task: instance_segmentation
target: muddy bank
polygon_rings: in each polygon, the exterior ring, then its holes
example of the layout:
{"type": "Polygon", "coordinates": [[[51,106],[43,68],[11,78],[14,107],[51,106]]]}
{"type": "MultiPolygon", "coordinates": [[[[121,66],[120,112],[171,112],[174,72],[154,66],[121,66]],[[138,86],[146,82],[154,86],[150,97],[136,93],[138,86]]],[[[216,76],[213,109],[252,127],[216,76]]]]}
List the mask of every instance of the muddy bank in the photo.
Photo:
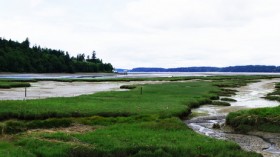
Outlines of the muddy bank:
{"type": "Polygon", "coordinates": [[[263,132],[251,132],[245,135],[246,134],[239,134],[235,132],[229,127],[224,125],[225,121],[225,115],[218,115],[216,116],[207,116],[197,117],[190,120],[185,121],[186,124],[195,131],[201,134],[215,138],[225,140],[229,140],[233,141],[237,143],[241,146],[242,149],[249,151],[254,151],[260,153],[265,157],[279,157],[280,155],[280,134],[267,133],[263,132]],[[220,127],[215,129],[214,130],[213,125],[215,124],[220,127]]]}
{"type": "Polygon", "coordinates": [[[186,124],[195,131],[201,134],[203,134],[214,138],[226,140],[231,140],[237,143],[244,149],[250,151],[254,151],[260,153],[265,157],[280,157],[280,134],[267,133],[263,132],[251,132],[245,135],[236,133],[229,127],[225,125],[225,118],[228,113],[244,109],[256,108],[263,107],[271,107],[278,106],[280,102],[266,100],[261,98],[274,90],[274,82],[280,82],[280,79],[274,79],[270,80],[261,80],[261,82],[253,83],[241,88],[237,88],[237,95],[230,97],[238,101],[236,102],[231,102],[231,106],[227,106],[225,107],[221,106],[205,105],[191,111],[195,114],[202,115],[185,121],[186,124]],[[214,130],[213,125],[216,125],[214,130]]]}
{"type": "Polygon", "coordinates": [[[124,89],[120,89],[120,86],[125,85],[137,84],[156,83],[163,83],[163,81],[159,82],[155,81],[151,82],[152,81],[132,82],[65,82],[45,81],[41,81],[37,82],[31,83],[31,87],[27,88],[27,97],[25,97],[25,89],[23,88],[1,89],[0,92],[0,100],[15,100],[32,99],[36,99],[52,97],[69,97],[81,95],[86,94],[90,94],[98,92],[107,91],[117,91],[126,90],[124,89]]]}

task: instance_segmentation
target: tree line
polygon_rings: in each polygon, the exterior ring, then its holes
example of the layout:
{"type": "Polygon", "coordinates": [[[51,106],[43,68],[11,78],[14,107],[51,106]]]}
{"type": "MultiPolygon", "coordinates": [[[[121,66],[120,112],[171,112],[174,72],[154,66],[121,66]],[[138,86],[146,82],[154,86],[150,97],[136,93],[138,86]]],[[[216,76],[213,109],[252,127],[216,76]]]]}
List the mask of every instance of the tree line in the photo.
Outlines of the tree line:
{"type": "Polygon", "coordinates": [[[86,57],[84,53],[79,54],[75,57],[73,56],[71,57],[68,52],[65,52],[61,50],[57,50],[46,48],[41,48],[40,46],[36,46],[30,47],[30,43],[28,38],[21,43],[16,41],[8,40],[0,38],[0,72],[13,72],[48,73],[56,73],[65,72],[69,73],[82,72],[113,72],[113,66],[109,63],[105,63],[100,59],[96,57],[96,53],[94,50],[91,55],[86,57]]]}

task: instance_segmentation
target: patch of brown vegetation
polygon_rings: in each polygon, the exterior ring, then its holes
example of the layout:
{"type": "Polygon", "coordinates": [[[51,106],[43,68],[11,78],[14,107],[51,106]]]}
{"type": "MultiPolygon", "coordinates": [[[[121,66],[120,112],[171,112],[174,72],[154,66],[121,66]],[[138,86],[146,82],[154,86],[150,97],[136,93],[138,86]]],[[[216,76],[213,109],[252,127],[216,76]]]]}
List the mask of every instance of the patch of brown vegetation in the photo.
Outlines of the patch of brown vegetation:
{"type": "Polygon", "coordinates": [[[92,131],[96,129],[96,128],[93,127],[88,125],[79,124],[75,124],[69,127],[63,128],[58,128],[42,129],[38,129],[28,130],[27,133],[41,132],[48,133],[62,132],[69,133],[82,133],[92,131]]]}
{"type": "Polygon", "coordinates": [[[1,134],[3,135],[0,135],[0,141],[12,141],[16,138],[14,136],[5,134],[1,134]]]}

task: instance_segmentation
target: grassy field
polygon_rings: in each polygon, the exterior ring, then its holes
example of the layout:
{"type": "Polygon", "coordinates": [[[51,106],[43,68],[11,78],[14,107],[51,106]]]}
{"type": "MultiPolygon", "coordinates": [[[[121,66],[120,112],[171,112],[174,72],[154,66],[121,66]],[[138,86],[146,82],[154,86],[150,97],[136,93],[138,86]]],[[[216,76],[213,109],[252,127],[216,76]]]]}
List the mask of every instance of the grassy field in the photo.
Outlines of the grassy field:
{"type": "MultiPolygon", "coordinates": [[[[231,113],[227,116],[226,123],[231,126],[237,131],[244,132],[255,130],[280,133],[280,106],[276,107],[266,108],[253,109],[249,110],[244,110],[231,113]]],[[[280,102],[280,83],[276,83],[274,92],[267,94],[266,99],[271,100],[275,100],[280,102]]]]}
{"type": "Polygon", "coordinates": [[[52,118],[57,117],[82,117],[95,115],[106,116],[127,116],[143,114],[158,114],[164,117],[177,116],[182,116],[190,112],[190,108],[205,103],[211,103],[211,98],[215,98],[216,96],[215,92],[218,92],[218,88],[213,87],[210,83],[204,82],[192,82],[190,83],[169,83],[165,84],[143,85],[143,94],[141,95],[139,88],[130,91],[116,92],[106,92],[89,95],[85,95],[69,98],[50,98],[42,100],[10,101],[0,101],[0,119],[3,120],[15,118],[28,120],[52,118]]]}
{"type": "Polygon", "coordinates": [[[185,156],[189,157],[198,156],[211,156],[215,157],[234,156],[238,157],[243,156],[260,156],[256,154],[242,151],[238,145],[230,142],[216,140],[211,138],[196,134],[192,130],[188,129],[184,123],[179,118],[171,118],[157,119],[153,121],[146,118],[146,121],[136,121],[129,122],[129,121],[118,124],[106,125],[92,125],[97,130],[82,133],[56,132],[52,133],[46,132],[38,132],[30,134],[25,134],[21,135],[20,139],[13,144],[38,156],[121,156],[185,156]]]}
{"type": "Polygon", "coordinates": [[[243,77],[237,78],[225,77],[223,81],[220,77],[213,77],[214,82],[205,81],[189,82],[173,82],[160,84],[146,85],[142,85],[142,95],[139,86],[129,91],[113,92],[103,92],[89,95],[85,95],[69,98],[51,98],[39,100],[29,100],[21,101],[17,100],[9,101],[0,101],[0,116],[1,120],[0,125],[1,134],[0,141],[0,156],[30,156],[50,157],[55,156],[61,157],[76,156],[177,156],[204,157],[222,157],[226,156],[239,157],[256,157],[261,155],[255,153],[242,151],[238,145],[231,142],[223,141],[214,139],[197,134],[190,129],[182,122],[180,118],[188,116],[191,108],[207,103],[211,103],[213,99],[217,99],[219,95],[227,95],[234,94],[235,91],[229,90],[222,90],[221,87],[240,86],[247,82],[255,81],[258,77],[249,78],[247,79],[243,77]]]}

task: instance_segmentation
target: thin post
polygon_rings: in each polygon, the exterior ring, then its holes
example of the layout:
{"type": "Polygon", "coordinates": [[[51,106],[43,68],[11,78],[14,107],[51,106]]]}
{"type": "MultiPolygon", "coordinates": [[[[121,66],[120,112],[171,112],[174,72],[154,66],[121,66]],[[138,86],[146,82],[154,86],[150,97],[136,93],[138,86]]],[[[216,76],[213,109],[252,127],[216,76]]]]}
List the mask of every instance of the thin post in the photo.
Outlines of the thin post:
{"type": "Polygon", "coordinates": [[[142,96],[142,87],[141,85],[140,92],[142,96]]]}
{"type": "Polygon", "coordinates": [[[25,99],[27,96],[27,88],[25,86],[25,99]]]}

